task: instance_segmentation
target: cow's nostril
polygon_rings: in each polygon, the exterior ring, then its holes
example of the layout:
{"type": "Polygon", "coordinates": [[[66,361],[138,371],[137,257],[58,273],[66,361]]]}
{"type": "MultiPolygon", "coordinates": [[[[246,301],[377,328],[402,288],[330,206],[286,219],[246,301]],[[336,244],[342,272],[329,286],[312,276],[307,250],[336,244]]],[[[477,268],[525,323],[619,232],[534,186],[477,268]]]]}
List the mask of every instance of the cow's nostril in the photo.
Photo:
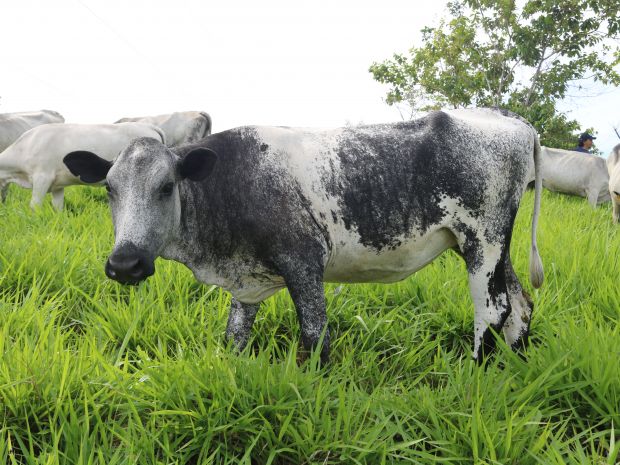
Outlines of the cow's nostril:
{"type": "Polygon", "coordinates": [[[142,276],[144,268],[142,265],[141,261],[138,260],[129,270],[129,273],[132,277],[137,278],[142,276]]]}
{"type": "Polygon", "coordinates": [[[613,191],[614,195],[619,196],[620,196],[620,193],[616,191],[613,191]]]}
{"type": "Polygon", "coordinates": [[[118,270],[123,270],[132,271],[140,262],[139,258],[133,257],[130,258],[126,257],[122,257],[118,258],[118,257],[111,256],[108,260],[111,267],[112,267],[118,270]]]}

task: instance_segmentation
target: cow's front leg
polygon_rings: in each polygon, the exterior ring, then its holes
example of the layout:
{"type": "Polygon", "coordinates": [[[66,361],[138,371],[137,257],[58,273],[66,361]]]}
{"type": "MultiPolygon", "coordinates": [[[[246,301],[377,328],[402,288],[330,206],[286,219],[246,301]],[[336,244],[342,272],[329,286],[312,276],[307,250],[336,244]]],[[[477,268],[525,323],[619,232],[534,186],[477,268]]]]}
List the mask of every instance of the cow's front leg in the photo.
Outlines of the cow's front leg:
{"type": "Polygon", "coordinates": [[[285,277],[285,281],[294,304],[296,308],[301,330],[301,337],[304,348],[308,350],[314,350],[319,344],[324,333],[320,355],[322,363],[327,363],[329,359],[330,338],[329,329],[327,325],[326,307],[325,303],[324,290],[321,276],[315,275],[302,274],[285,277]]]}
{"type": "Polygon", "coordinates": [[[237,350],[242,351],[246,346],[250,336],[253,324],[260,306],[260,304],[243,304],[233,297],[231,303],[226,331],[226,339],[232,341],[237,350]]]}
{"type": "Polygon", "coordinates": [[[64,188],[60,187],[59,187],[52,190],[52,204],[54,208],[58,211],[62,211],[62,210],[64,206],[64,188]]]}
{"type": "Polygon", "coordinates": [[[45,197],[54,180],[54,175],[46,173],[35,173],[32,178],[32,195],[31,199],[30,206],[33,209],[42,205],[45,197]]]}

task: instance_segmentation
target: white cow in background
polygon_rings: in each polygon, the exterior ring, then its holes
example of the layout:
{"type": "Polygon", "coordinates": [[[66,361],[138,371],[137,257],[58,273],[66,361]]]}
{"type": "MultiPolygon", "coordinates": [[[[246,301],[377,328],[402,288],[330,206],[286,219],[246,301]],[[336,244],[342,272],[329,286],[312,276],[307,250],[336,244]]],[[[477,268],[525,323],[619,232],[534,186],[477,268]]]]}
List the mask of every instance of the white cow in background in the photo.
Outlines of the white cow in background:
{"type": "MultiPolygon", "coordinates": [[[[18,139],[22,134],[30,129],[40,125],[54,123],[63,123],[64,119],[59,113],[51,110],[41,110],[39,111],[20,112],[8,113],[0,113],[0,153],[2,152],[18,139]]],[[[0,186],[0,200],[4,202],[6,195],[8,185],[0,186]]]]}
{"type": "Polygon", "coordinates": [[[117,123],[130,122],[140,122],[152,124],[162,129],[166,135],[167,145],[171,147],[187,143],[195,142],[207,136],[211,133],[212,123],[210,116],[205,112],[193,111],[186,111],[154,116],[123,118],[115,122],[117,123]]]}
{"type": "Polygon", "coordinates": [[[61,210],[64,202],[64,187],[84,183],[70,173],[63,163],[63,158],[68,152],[85,151],[95,152],[107,160],[112,161],[134,138],[149,137],[165,143],[165,136],[162,130],[155,126],[142,123],[123,123],[121,124],[47,124],[30,129],[0,155],[0,188],[12,182],[26,188],[32,188],[32,196],[30,204],[32,208],[41,204],[47,191],[52,193],[52,204],[56,209],[61,210]]]}
{"type": "MultiPolygon", "coordinates": [[[[585,197],[593,208],[599,204],[610,200],[609,191],[609,177],[604,159],[594,155],[573,151],[546,147],[542,147],[542,162],[543,186],[550,191],[585,197]]],[[[530,181],[533,180],[533,173],[530,173],[530,181]]]]}
{"type": "Polygon", "coordinates": [[[49,110],[40,110],[40,111],[5,113],[0,113],[0,153],[14,142],[25,132],[30,129],[40,125],[54,123],[64,123],[64,118],[57,112],[49,110]]]}
{"type": "Polygon", "coordinates": [[[613,206],[613,221],[617,223],[620,222],[620,143],[613,148],[613,149],[607,159],[607,166],[609,177],[609,194],[610,194],[613,206]]]}

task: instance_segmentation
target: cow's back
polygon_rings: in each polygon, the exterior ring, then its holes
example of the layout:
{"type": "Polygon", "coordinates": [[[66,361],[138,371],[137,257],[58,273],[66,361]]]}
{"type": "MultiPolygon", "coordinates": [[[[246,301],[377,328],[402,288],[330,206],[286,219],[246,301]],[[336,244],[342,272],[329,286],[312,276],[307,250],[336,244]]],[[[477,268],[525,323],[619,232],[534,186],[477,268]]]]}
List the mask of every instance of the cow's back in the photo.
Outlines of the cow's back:
{"type": "Polygon", "coordinates": [[[288,166],[289,172],[312,202],[318,214],[333,218],[333,211],[341,218],[337,223],[360,234],[362,243],[377,250],[395,245],[398,241],[395,237],[409,233],[413,228],[422,231],[439,222],[445,213],[440,203],[445,198],[454,198],[469,211],[480,211],[492,196],[501,197],[504,189],[512,190],[510,184],[523,188],[526,171],[533,162],[533,138],[531,128],[516,120],[481,110],[477,112],[435,112],[419,120],[393,124],[372,125],[317,132],[282,129],[269,138],[265,131],[260,136],[273,166],[288,166]]]}
{"type": "Polygon", "coordinates": [[[0,114],[0,152],[2,152],[18,139],[23,133],[39,125],[55,123],[63,123],[64,119],[58,112],[48,110],[12,113],[0,114]]]}
{"type": "Polygon", "coordinates": [[[211,130],[211,121],[210,117],[207,113],[196,111],[187,111],[185,112],[176,112],[169,114],[151,116],[128,118],[122,118],[115,123],[130,122],[141,122],[151,124],[162,129],[165,134],[167,146],[176,146],[182,144],[195,142],[209,134],[211,130]]]}

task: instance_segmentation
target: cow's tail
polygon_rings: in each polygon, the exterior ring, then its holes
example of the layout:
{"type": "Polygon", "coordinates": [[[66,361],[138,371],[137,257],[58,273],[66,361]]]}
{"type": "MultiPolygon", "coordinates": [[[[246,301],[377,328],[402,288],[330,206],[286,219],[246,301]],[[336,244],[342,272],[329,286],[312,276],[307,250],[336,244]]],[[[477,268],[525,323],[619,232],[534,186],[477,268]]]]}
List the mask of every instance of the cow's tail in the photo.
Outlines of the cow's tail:
{"type": "Polygon", "coordinates": [[[212,128],[212,120],[209,114],[205,112],[200,112],[200,114],[205,120],[205,128],[202,137],[205,137],[211,134],[212,128]]]}
{"type": "Polygon", "coordinates": [[[539,288],[542,284],[544,280],[544,271],[542,262],[537,245],[537,228],[541,205],[542,183],[541,148],[537,134],[534,130],[534,155],[535,177],[535,191],[534,206],[532,218],[531,243],[531,247],[529,261],[530,281],[534,288],[539,288]]]}

